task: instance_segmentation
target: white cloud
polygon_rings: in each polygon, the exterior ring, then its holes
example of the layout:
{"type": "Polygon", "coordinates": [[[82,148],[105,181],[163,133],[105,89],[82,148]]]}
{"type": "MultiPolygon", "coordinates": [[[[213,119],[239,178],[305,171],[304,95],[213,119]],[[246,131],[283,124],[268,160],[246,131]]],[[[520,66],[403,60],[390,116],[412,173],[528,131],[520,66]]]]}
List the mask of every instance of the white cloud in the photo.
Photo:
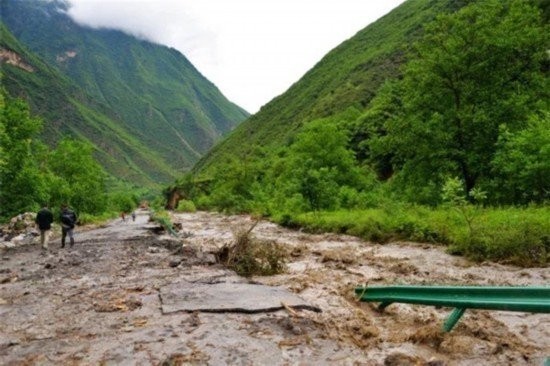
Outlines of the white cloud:
{"type": "Polygon", "coordinates": [[[282,93],[333,48],[404,1],[400,0],[231,0],[68,0],[73,5],[68,14],[78,22],[89,26],[115,28],[178,49],[210,80],[232,101],[253,113],[276,96],[282,93]]]}

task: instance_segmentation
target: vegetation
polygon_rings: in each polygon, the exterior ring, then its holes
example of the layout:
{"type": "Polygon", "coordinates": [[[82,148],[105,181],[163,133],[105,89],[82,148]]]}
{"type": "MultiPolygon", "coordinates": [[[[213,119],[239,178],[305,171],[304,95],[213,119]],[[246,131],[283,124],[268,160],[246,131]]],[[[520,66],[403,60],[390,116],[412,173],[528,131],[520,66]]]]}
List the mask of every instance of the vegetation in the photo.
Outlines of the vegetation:
{"type": "Polygon", "coordinates": [[[274,242],[267,242],[261,241],[254,237],[251,232],[255,226],[254,224],[250,229],[240,229],[234,232],[234,241],[231,245],[222,247],[218,254],[218,260],[242,276],[249,277],[255,275],[274,275],[284,272],[286,265],[287,254],[285,249],[280,245],[274,242]]]}
{"type": "Polygon", "coordinates": [[[287,225],[349,233],[382,242],[392,239],[430,241],[447,244],[452,252],[463,254],[477,260],[505,260],[524,265],[545,265],[548,261],[550,154],[550,131],[548,83],[550,32],[538,9],[532,2],[520,0],[484,0],[469,2],[432,2],[418,0],[409,1],[334,50],[283,95],[277,98],[248,120],[197,164],[193,172],[178,180],[175,185],[200,208],[261,214],[287,225]],[[418,24],[427,19],[433,20],[421,29],[418,24]],[[378,80],[374,75],[385,75],[387,80],[378,80]]]}
{"type": "Polygon", "coordinates": [[[37,210],[45,204],[53,208],[56,215],[62,203],[66,203],[72,206],[79,214],[81,222],[93,222],[94,218],[110,216],[113,211],[130,210],[137,206],[138,198],[132,191],[119,191],[112,189],[107,192],[107,175],[104,170],[93,157],[93,148],[90,144],[80,140],[64,139],[52,150],[38,140],[38,136],[43,124],[39,118],[31,116],[28,105],[22,100],[8,98],[0,91],[0,140],[2,148],[0,158],[0,222],[23,212],[37,210]]]}
{"type": "MultiPolygon", "coordinates": [[[[513,202],[500,191],[503,187],[495,183],[495,178],[510,169],[495,160],[498,139],[504,130],[512,134],[526,130],[528,119],[548,121],[548,79],[542,71],[548,60],[546,51],[549,40],[536,9],[523,1],[484,0],[450,15],[442,15],[425,28],[425,34],[415,47],[413,57],[405,66],[403,78],[381,92],[371,103],[373,109],[394,111],[381,122],[377,116],[364,118],[359,129],[375,129],[379,131],[367,143],[372,154],[366,159],[374,162],[389,158],[396,179],[420,202],[432,203],[447,176],[459,176],[464,183],[467,194],[476,186],[489,192],[491,203],[528,203],[518,197],[513,202]],[[391,92],[391,97],[383,94],[391,92]]],[[[539,191],[540,195],[529,195],[528,199],[541,202],[549,192],[539,191]]],[[[550,135],[546,133],[546,144],[550,143],[550,135]]],[[[505,179],[499,183],[509,184],[505,179]]]]}
{"type": "Polygon", "coordinates": [[[546,266],[550,260],[550,238],[549,234],[550,220],[550,209],[541,207],[496,209],[477,207],[471,209],[476,218],[467,226],[461,213],[452,208],[433,208],[422,206],[399,204],[391,204],[384,207],[359,210],[342,210],[326,212],[305,213],[294,216],[292,223],[312,232],[329,231],[354,235],[375,242],[383,243],[393,240],[406,240],[448,245],[448,253],[463,255],[475,261],[487,260],[498,261],[525,266],[546,266]]]}
{"type": "Polygon", "coordinates": [[[179,212],[196,212],[196,207],[194,203],[192,201],[188,200],[181,200],[176,208],[176,211],[179,212]]]}
{"type": "Polygon", "coordinates": [[[24,98],[30,105],[34,115],[39,115],[46,123],[41,137],[51,147],[65,136],[86,140],[94,145],[94,151],[101,164],[115,177],[150,187],[171,181],[180,173],[188,169],[223,135],[248,116],[246,112],[226,99],[215,86],[203,77],[183,55],[173,49],[144,41],[118,31],[83,27],[72,21],[65,11],[68,5],[61,1],[29,1],[7,0],[2,2],[2,18],[0,48],[14,51],[28,64],[35,68],[33,73],[6,64],[3,83],[11,96],[24,98]]]}
{"type": "Polygon", "coordinates": [[[152,188],[160,182],[172,178],[175,172],[156,153],[143,147],[138,140],[122,128],[114,113],[104,106],[93,102],[84,92],[57,70],[47,65],[30,52],[7,31],[6,27],[0,25],[0,47],[14,52],[35,69],[30,72],[8,64],[2,66],[3,77],[2,81],[9,96],[25,98],[33,114],[40,117],[44,122],[39,139],[51,147],[64,138],[68,137],[86,141],[94,146],[94,155],[104,168],[113,176],[123,180],[152,188]]]}
{"type": "Polygon", "coordinates": [[[165,211],[161,209],[160,210],[152,211],[151,218],[151,220],[159,224],[164,230],[172,235],[176,236],[177,234],[171,221],[170,215],[165,211]]]}

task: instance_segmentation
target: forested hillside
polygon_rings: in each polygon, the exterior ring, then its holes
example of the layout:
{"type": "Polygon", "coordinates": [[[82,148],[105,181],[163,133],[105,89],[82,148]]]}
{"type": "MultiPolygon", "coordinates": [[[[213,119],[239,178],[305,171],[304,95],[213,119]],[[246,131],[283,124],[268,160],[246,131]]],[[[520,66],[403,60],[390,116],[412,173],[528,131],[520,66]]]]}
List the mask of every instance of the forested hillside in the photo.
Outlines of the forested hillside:
{"type": "Polygon", "coordinates": [[[358,234],[382,241],[394,236],[410,239],[455,243],[460,251],[505,258],[520,247],[512,236],[528,232],[534,235],[520,244],[532,243],[535,260],[545,262],[550,248],[544,233],[550,229],[550,215],[547,205],[550,193],[550,157],[549,66],[550,32],[541,8],[546,9],[546,2],[517,0],[452,1],[448,0],[409,0],[329,53],[300,80],[246,121],[195,166],[193,173],[180,179],[170,191],[191,199],[200,207],[261,213],[283,222],[358,234]],[[478,219],[493,227],[477,231],[474,221],[483,216],[476,209],[486,206],[541,204],[541,211],[532,216],[534,221],[505,238],[498,236],[511,226],[509,213],[478,219]],[[419,204],[446,210],[451,207],[460,216],[453,218],[431,217],[428,221],[407,210],[419,204]],[[386,210],[390,206],[394,217],[379,213],[373,219],[359,220],[352,210],[386,210]],[[452,232],[453,220],[464,224],[462,233],[452,232]],[[493,247],[498,242],[509,249],[493,247]]]}
{"type": "Polygon", "coordinates": [[[337,47],[329,53],[298,81],[283,94],[267,104],[214,149],[193,168],[197,171],[212,163],[217,164],[227,155],[242,157],[248,155],[254,156],[255,146],[274,147],[287,145],[299,131],[309,122],[319,118],[329,117],[350,109],[360,113],[364,110],[385,80],[398,77],[401,73],[400,68],[408,56],[407,52],[413,43],[423,32],[422,25],[432,21],[438,13],[451,11],[463,5],[465,1],[429,0],[414,0],[406,2],[394,10],[337,47]]]}
{"type": "MultiPolygon", "coordinates": [[[[118,31],[103,29],[97,30],[80,26],[72,21],[65,13],[67,5],[64,1],[32,1],[6,0],[2,3],[2,20],[17,40],[43,60],[50,70],[48,75],[41,72],[42,68],[31,74],[7,66],[4,75],[8,94],[26,98],[35,112],[45,119],[44,139],[52,144],[61,135],[69,134],[91,140],[98,150],[112,157],[117,161],[101,160],[113,175],[132,181],[147,182],[165,182],[188,169],[220,138],[248,116],[246,112],[226,99],[214,85],[201,75],[187,59],[176,50],[137,39],[118,31]],[[37,82],[38,78],[50,80],[37,82]],[[52,88],[58,91],[50,94],[52,88]]],[[[3,40],[3,48],[13,48],[3,40]]]]}
{"type": "Polygon", "coordinates": [[[33,115],[41,117],[47,122],[41,130],[44,141],[53,146],[65,136],[76,137],[87,141],[94,146],[95,156],[108,171],[118,178],[139,184],[149,186],[157,181],[162,181],[174,176],[174,170],[155,152],[144,148],[138,139],[125,130],[115,112],[106,105],[96,101],[55,68],[49,66],[14,38],[4,26],[0,24],[0,48],[3,53],[2,74],[2,85],[14,96],[21,97],[31,103],[33,115]],[[20,62],[8,62],[10,57],[20,62]]]}
{"type": "MultiPolygon", "coordinates": [[[[363,176],[390,183],[400,193],[413,201],[434,204],[439,203],[441,187],[450,176],[463,180],[467,192],[477,188],[490,192],[490,202],[509,203],[543,202],[548,196],[545,164],[537,149],[544,147],[544,130],[548,121],[548,44],[547,27],[537,7],[527,1],[473,1],[469,7],[456,11],[464,2],[414,0],[408,1],[331,52],[284,94],[271,102],[212,150],[194,169],[197,175],[217,182],[216,173],[235,171],[225,166],[234,159],[273,165],[278,159],[296,159],[296,154],[290,153],[304,140],[320,141],[323,133],[334,139],[341,133],[343,147],[363,176]],[[528,134],[543,140],[531,141],[532,151],[520,151],[525,154],[533,154],[533,171],[514,174],[512,165],[522,141],[528,134]]],[[[312,142],[312,146],[304,147],[305,158],[327,145],[312,142]]],[[[248,176],[254,180],[253,165],[248,164],[248,176]]]]}

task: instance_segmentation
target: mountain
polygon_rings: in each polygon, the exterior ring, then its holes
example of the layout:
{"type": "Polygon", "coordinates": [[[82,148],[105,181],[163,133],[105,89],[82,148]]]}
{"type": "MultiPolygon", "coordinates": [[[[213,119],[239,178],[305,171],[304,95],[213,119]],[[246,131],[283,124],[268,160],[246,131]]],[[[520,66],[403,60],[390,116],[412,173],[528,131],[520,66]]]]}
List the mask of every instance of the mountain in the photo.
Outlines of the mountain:
{"type": "Polygon", "coordinates": [[[247,112],[231,102],[178,51],[130,36],[122,32],[108,29],[92,29],[78,25],[66,14],[67,4],[62,1],[34,1],[2,0],[2,21],[14,37],[2,35],[3,52],[14,52],[33,68],[33,72],[9,65],[3,66],[4,83],[9,95],[26,97],[37,114],[45,119],[44,140],[53,143],[67,134],[90,140],[96,148],[101,160],[113,175],[132,181],[166,182],[191,167],[209,148],[248,116],[247,112]]]}
{"type": "Polygon", "coordinates": [[[330,52],[284,93],[271,101],[239,127],[227,138],[213,148],[194,168],[196,172],[208,170],[210,166],[218,166],[229,156],[243,157],[254,153],[256,146],[273,147],[287,145],[310,121],[338,114],[349,108],[364,110],[385,80],[398,77],[400,67],[406,60],[406,53],[412,43],[421,35],[422,25],[432,20],[440,13],[455,10],[463,6],[466,1],[436,0],[409,0],[338,46],[330,52]]]}
{"type": "Polygon", "coordinates": [[[0,59],[2,59],[2,84],[12,96],[21,97],[30,102],[34,114],[39,116],[45,121],[43,135],[44,141],[52,145],[67,135],[90,141],[96,150],[95,156],[107,170],[114,176],[143,185],[150,186],[156,181],[164,181],[174,175],[174,170],[157,153],[143,149],[142,144],[121,127],[123,121],[117,120],[115,112],[97,102],[55,68],[51,67],[27,49],[11,35],[5,26],[0,25],[0,59]]]}
{"type": "Polygon", "coordinates": [[[324,209],[359,208],[382,203],[385,198],[393,195],[404,201],[433,205],[437,205],[451,196],[441,194],[452,189],[457,196],[464,195],[471,201],[482,199],[489,204],[514,204],[541,203],[548,199],[550,166],[546,157],[550,140],[548,112],[549,36],[547,18],[548,1],[500,0],[408,0],[331,51],[284,93],[270,102],[243,123],[196,164],[191,175],[185,175],[171,188],[172,197],[183,196],[197,201],[201,207],[238,211],[256,211],[288,218],[290,213],[313,211],[324,209]]]}

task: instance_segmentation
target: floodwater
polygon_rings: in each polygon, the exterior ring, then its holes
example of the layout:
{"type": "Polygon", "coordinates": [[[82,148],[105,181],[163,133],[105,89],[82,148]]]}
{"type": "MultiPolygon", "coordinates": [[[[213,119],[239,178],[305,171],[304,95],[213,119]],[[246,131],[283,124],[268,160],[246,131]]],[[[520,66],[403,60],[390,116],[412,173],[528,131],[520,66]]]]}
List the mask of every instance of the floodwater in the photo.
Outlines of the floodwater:
{"type": "Polygon", "coordinates": [[[352,294],[355,286],[366,284],[513,285],[548,285],[550,268],[525,269],[491,263],[476,264],[445,253],[443,247],[414,243],[373,244],[349,236],[330,234],[316,235],[285,229],[266,221],[258,222],[251,233],[257,240],[278,243],[288,251],[287,269],[284,274],[245,279],[215,262],[215,255],[222,246],[232,242],[235,231],[252,227],[256,222],[248,216],[228,216],[212,213],[173,214],[172,221],[181,225],[180,236],[176,238],[156,234],[146,211],[141,211],[134,222],[116,220],[102,227],[77,230],[75,248],[59,249],[59,238],[53,238],[50,253],[43,256],[38,245],[25,245],[2,251],[0,265],[0,364],[151,365],[205,364],[210,365],[482,365],[541,365],[550,354],[550,314],[469,310],[450,333],[440,333],[442,323],[452,310],[418,305],[393,304],[380,313],[374,304],[358,303],[352,294]],[[243,303],[227,309],[220,299],[228,288],[239,289],[238,298],[230,300],[243,303]],[[278,295],[301,302],[304,306],[277,305],[278,295]],[[245,308],[255,307],[254,311],[240,312],[241,305],[245,308]],[[208,291],[208,285],[217,286],[214,291],[208,291]],[[246,286],[256,286],[249,293],[246,286]],[[202,303],[190,304],[192,298],[202,303]],[[263,305],[271,297],[271,304],[263,305]]]}

